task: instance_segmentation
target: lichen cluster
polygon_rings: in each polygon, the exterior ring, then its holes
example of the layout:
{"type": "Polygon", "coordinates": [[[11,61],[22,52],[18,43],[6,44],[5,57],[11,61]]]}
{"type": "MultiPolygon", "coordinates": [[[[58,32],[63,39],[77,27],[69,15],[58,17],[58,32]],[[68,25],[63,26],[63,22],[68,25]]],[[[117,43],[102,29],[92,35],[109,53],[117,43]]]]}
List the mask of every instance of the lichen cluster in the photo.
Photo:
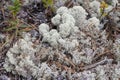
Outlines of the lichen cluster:
{"type": "MultiPolygon", "coordinates": [[[[113,43],[112,41],[107,39],[107,35],[105,30],[101,30],[100,25],[101,25],[100,21],[98,17],[100,16],[99,14],[101,14],[99,10],[100,8],[100,2],[96,1],[90,2],[90,6],[93,10],[95,14],[98,14],[97,16],[93,16],[88,19],[87,18],[88,14],[85,9],[81,6],[74,6],[70,8],[63,6],[57,9],[56,14],[51,20],[52,24],[58,28],[54,29],[50,29],[50,27],[47,23],[43,23],[38,26],[39,30],[39,34],[42,35],[42,39],[39,43],[35,44],[33,42],[31,37],[29,33],[23,33],[23,38],[18,40],[13,46],[14,47],[10,48],[6,55],[7,55],[6,62],[5,60],[4,68],[9,72],[13,72],[15,75],[16,73],[25,77],[29,77],[31,76],[37,79],[38,80],[67,80],[66,74],[67,75],[69,80],[108,80],[110,79],[115,80],[119,80],[120,78],[120,66],[119,62],[120,58],[120,39],[116,39],[113,43]],[[113,52],[116,57],[117,57],[115,60],[117,64],[112,64],[113,60],[113,58],[105,57],[101,57],[96,63],[97,58],[96,55],[100,55],[105,53],[106,49],[110,49],[109,51],[113,52]],[[62,69],[64,65],[67,66],[73,66],[66,69],[62,69]],[[82,64],[86,65],[80,69],[80,68],[82,64]],[[69,54],[71,55],[71,57],[66,55],[69,54]],[[59,64],[57,63],[61,64],[63,65],[57,65],[59,64]]],[[[76,0],[78,1],[82,2],[82,0],[76,0]]],[[[112,7],[114,7],[115,2],[112,7]]]]}

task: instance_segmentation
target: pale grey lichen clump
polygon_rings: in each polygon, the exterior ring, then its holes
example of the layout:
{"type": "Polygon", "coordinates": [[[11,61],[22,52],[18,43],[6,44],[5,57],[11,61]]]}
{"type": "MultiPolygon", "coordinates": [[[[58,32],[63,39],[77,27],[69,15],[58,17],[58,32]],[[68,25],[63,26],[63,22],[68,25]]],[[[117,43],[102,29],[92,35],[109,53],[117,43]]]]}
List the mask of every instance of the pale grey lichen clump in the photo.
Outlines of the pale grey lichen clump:
{"type": "MultiPolygon", "coordinates": [[[[36,78],[37,78],[37,80],[45,79],[46,80],[50,80],[46,78],[50,78],[48,77],[51,76],[52,72],[51,70],[46,63],[39,64],[40,62],[39,60],[37,64],[35,54],[37,52],[37,48],[39,47],[34,48],[33,46],[33,42],[32,44],[31,39],[28,33],[25,33],[23,34],[24,38],[17,41],[12,48],[9,48],[11,49],[7,52],[6,56],[7,54],[7,57],[5,61],[4,67],[6,70],[6,71],[14,73],[12,74],[16,74],[16,73],[23,76],[28,78],[32,76],[36,78]]],[[[42,58],[38,57],[41,59],[45,58],[42,56],[45,56],[41,54],[43,53],[39,54],[41,57],[42,58]]]]}
{"type": "Polygon", "coordinates": [[[13,47],[11,48],[10,49],[7,53],[6,56],[7,54],[6,63],[4,65],[5,69],[9,72],[11,72],[16,73],[17,71],[17,73],[22,75],[26,77],[30,74],[32,73],[34,76],[36,73],[37,68],[32,60],[33,59],[35,58],[34,54],[36,50],[32,47],[33,43],[30,41],[30,37],[29,34],[27,34],[25,33],[24,39],[21,39],[15,43],[13,47]],[[30,71],[25,70],[27,69],[30,71]]]}
{"type": "Polygon", "coordinates": [[[112,45],[114,45],[113,50],[116,56],[117,56],[117,60],[120,60],[120,39],[118,39],[120,38],[116,39],[114,44],[112,45]]]}
{"type": "MultiPolygon", "coordinates": [[[[73,62],[76,64],[81,64],[79,63],[84,62],[88,64],[92,62],[92,59],[95,55],[100,53],[100,51],[102,52],[104,51],[105,44],[107,44],[107,41],[105,36],[105,32],[100,32],[100,31],[99,27],[98,27],[100,23],[99,19],[98,19],[95,17],[89,18],[91,19],[86,20],[87,12],[80,6],[74,6],[74,7],[69,9],[66,7],[60,7],[57,11],[57,12],[56,16],[51,19],[52,23],[58,27],[57,31],[56,36],[58,36],[57,40],[55,36],[53,37],[56,39],[51,39],[47,41],[51,46],[55,48],[62,47],[66,50],[70,52],[73,56],[73,62]],[[102,41],[100,42],[98,46],[100,46],[94,50],[92,41],[93,39],[91,38],[95,38],[96,40],[95,42],[98,40],[102,41]],[[82,48],[81,52],[77,51],[79,45],[82,48]],[[101,43],[104,44],[104,45],[101,45],[101,43]],[[56,44],[57,45],[52,45],[52,44],[56,44]],[[98,37],[101,36],[101,38],[98,37]],[[53,40],[52,41],[52,42],[49,41],[53,40]],[[90,34],[91,36],[88,35],[90,34]],[[79,15],[80,14],[82,15],[79,15]],[[85,56],[82,56],[83,55],[85,56]]],[[[49,34],[47,35],[43,35],[43,41],[45,41],[44,38],[45,37],[49,36],[49,34]]],[[[40,29],[40,28],[44,23],[39,26],[39,31],[42,32],[40,29]]],[[[49,31],[51,32],[53,29],[49,31]]],[[[96,43],[93,44],[97,45],[96,44],[96,43]]]]}
{"type": "MultiPolygon", "coordinates": [[[[31,37],[29,33],[23,33],[23,38],[18,40],[13,46],[14,47],[10,48],[6,55],[7,57],[5,61],[4,68],[9,72],[13,72],[15,75],[16,73],[25,77],[29,77],[31,76],[37,79],[38,80],[63,80],[63,77],[67,76],[66,75],[66,71],[60,69],[61,73],[60,75],[57,69],[59,65],[54,64],[56,59],[60,64],[70,65],[79,65],[83,63],[91,66],[83,67],[84,71],[80,72],[69,73],[68,78],[69,76],[69,80],[97,80],[109,80],[110,78],[113,80],[119,80],[120,76],[120,66],[119,62],[120,58],[120,39],[116,39],[112,49],[115,54],[117,58],[117,60],[116,58],[117,64],[112,64],[112,60],[107,58],[104,59],[104,60],[97,63],[92,64],[92,63],[96,56],[101,54],[104,53],[106,47],[109,47],[110,41],[107,40],[106,31],[100,29],[99,27],[100,23],[99,19],[95,17],[95,16],[88,19],[86,19],[86,18],[88,14],[85,9],[81,6],[74,6],[71,8],[63,7],[58,8],[56,12],[56,14],[51,20],[52,24],[58,28],[56,29],[50,29],[49,25],[45,23],[40,24],[40,26],[38,26],[40,35],[43,37],[41,42],[37,44],[34,44],[31,39],[31,37]],[[63,53],[66,51],[72,55],[72,57],[69,63],[69,60],[64,59],[66,55],[63,53]],[[54,61],[52,62],[54,63],[49,65],[47,62],[49,59],[54,61]],[[46,47],[43,42],[47,42],[51,46],[47,47],[46,47]],[[57,57],[54,56],[57,55],[57,57]]],[[[95,2],[90,3],[91,7],[96,11],[97,9],[100,5],[97,1],[93,1],[95,2]]],[[[96,12],[99,13],[99,11],[96,12]]],[[[83,0],[78,0],[81,1],[83,0]]]]}
{"type": "Polygon", "coordinates": [[[69,9],[69,13],[73,16],[76,22],[76,26],[81,27],[82,27],[82,26],[84,23],[86,19],[86,17],[88,14],[83,7],[79,6],[74,6],[74,7],[69,9]]]}
{"type": "Polygon", "coordinates": [[[92,7],[92,14],[93,12],[92,16],[100,16],[100,2],[95,0],[91,2],[89,6],[90,6],[91,9],[92,7]]]}
{"type": "Polygon", "coordinates": [[[60,34],[58,34],[58,31],[54,29],[53,29],[49,31],[49,26],[46,24],[42,24],[39,26],[39,30],[41,34],[42,32],[43,37],[42,41],[45,42],[49,42],[51,46],[56,47],[58,47],[58,41],[61,37],[60,38],[60,34]]]}

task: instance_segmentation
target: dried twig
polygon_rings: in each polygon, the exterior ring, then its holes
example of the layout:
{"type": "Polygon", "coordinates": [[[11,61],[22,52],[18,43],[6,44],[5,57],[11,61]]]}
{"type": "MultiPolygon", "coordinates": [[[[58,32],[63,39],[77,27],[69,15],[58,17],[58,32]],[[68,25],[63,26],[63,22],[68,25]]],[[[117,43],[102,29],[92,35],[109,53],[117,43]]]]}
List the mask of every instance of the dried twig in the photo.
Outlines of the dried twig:
{"type": "Polygon", "coordinates": [[[1,50],[3,49],[5,45],[1,48],[0,53],[2,54],[6,54],[7,52],[18,39],[17,40],[14,34],[10,40],[10,45],[7,49],[6,47],[4,51],[1,50]]]}
{"type": "Polygon", "coordinates": [[[80,69],[83,70],[87,70],[95,67],[99,65],[100,65],[114,61],[112,60],[114,59],[109,59],[105,58],[105,59],[101,61],[94,64],[89,65],[82,68],[80,69]]]}
{"type": "MultiPolygon", "coordinates": [[[[75,68],[75,64],[69,59],[66,57],[67,56],[62,53],[60,54],[57,54],[57,55],[62,57],[63,59],[69,63],[75,68]]],[[[58,51],[56,52],[58,53],[58,51]]]]}
{"type": "Polygon", "coordinates": [[[5,18],[5,13],[4,15],[5,11],[4,13],[4,8],[1,8],[2,13],[3,17],[4,20],[5,18]]]}
{"type": "Polygon", "coordinates": [[[100,57],[111,52],[112,51],[108,51],[104,52],[100,54],[99,54],[92,60],[94,61],[98,59],[100,57]]]}

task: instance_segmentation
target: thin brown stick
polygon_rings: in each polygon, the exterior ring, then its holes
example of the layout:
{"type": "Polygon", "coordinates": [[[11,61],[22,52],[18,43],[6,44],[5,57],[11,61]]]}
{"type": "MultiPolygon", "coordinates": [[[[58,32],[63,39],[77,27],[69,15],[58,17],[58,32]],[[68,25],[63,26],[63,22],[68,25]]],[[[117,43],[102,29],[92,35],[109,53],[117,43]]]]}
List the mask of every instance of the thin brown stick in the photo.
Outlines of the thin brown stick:
{"type": "Polygon", "coordinates": [[[95,67],[99,65],[101,65],[105,63],[108,63],[113,61],[113,59],[109,59],[105,58],[105,59],[101,61],[94,64],[89,65],[82,68],[80,69],[83,70],[87,70],[95,67]]]}

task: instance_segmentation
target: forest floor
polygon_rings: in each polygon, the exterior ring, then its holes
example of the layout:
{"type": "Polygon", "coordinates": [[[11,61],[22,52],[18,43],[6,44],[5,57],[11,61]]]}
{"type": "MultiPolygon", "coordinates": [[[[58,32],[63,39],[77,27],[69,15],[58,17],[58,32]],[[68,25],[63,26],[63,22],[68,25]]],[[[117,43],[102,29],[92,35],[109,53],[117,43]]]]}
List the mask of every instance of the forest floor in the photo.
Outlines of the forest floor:
{"type": "MultiPolygon", "coordinates": [[[[57,27],[52,24],[51,19],[52,18],[56,15],[56,10],[52,8],[54,7],[45,6],[45,3],[41,2],[37,2],[37,0],[30,1],[32,2],[28,4],[25,4],[24,0],[0,0],[0,80],[36,80],[32,77],[28,78],[26,78],[18,74],[14,74],[11,72],[7,72],[4,68],[3,66],[5,62],[6,56],[7,58],[6,54],[9,50],[9,49],[13,47],[13,46],[18,40],[22,38],[21,34],[24,32],[30,33],[32,37],[36,37],[38,39],[33,43],[36,44],[38,40],[39,43],[42,39],[42,35],[39,32],[38,26],[43,23],[47,23],[49,25],[50,29],[57,29],[57,27]],[[15,1],[17,2],[14,2],[15,1]]],[[[68,53],[64,55],[66,55],[65,60],[73,66],[71,67],[76,67],[74,70],[73,68],[73,73],[77,72],[77,68],[79,71],[82,71],[87,68],[88,69],[97,66],[97,64],[96,63],[101,61],[102,59],[106,57],[109,59],[113,59],[112,65],[113,64],[117,64],[117,61],[115,60],[116,56],[113,52],[110,51],[111,47],[110,45],[108,49],[108,46],[103,53],[95,55],[94,59],[92,62],[93,65],[88,67],[85,63],[81,63],[80,65],[74,66],[74,65],[71,61],[71,59],[69,59],[72,55],[68,53]]],[[[115,22],[111,20],[109,16],[105,16],[107,17],[103,18],[109,21],[104,25],[105,26],[101,29],[106,31],[108,36],[107,35],[107,39],[113,41],[113,43],[115,42],[116,38],[120,38],[120,25],[119,27],[115,27],[116,23],[113,23],[115,22]]],[[[74,7],[72,6],[77,5],[79,4],[72,2],[75,0],[68,0],[61,6],[65,6],[69,8],[74,7]]],[[[55,62],[53,62],[50,60],[48,60],[47,64],[54,64],[62,66],[59,68],[68,69],[69,69],[69,66],[55,62]]],[[[84,3],[82,5],[86,10],[89,14],[90,13],[87,17],[90,18],[91,14],[84,3]]],[[[120,7],[119,4],[116,8],[120,14],[120,7]]],[[[105,21],[101,19],[100,22],[105,21]]],[[[50,45],[46,44],[44,45],[48,46],[50,45]]],[[[61,79],[56,79],[59,80],[63,80],[61,79]]],[[[105,63],[106,62],[102,63],[105,64],[105,63]]],[[[120,24],[120,19],[119,21],[120,24]]],[[[70,79],[65,79],[68,80],[70,79]]],[[[104,0],[106,1],[108,0],[104,0]]],[[[60,6],[59,4],[58,6],[60,6]]],[[[120,18],[120,16],[118,17],[120,18]]]]}

